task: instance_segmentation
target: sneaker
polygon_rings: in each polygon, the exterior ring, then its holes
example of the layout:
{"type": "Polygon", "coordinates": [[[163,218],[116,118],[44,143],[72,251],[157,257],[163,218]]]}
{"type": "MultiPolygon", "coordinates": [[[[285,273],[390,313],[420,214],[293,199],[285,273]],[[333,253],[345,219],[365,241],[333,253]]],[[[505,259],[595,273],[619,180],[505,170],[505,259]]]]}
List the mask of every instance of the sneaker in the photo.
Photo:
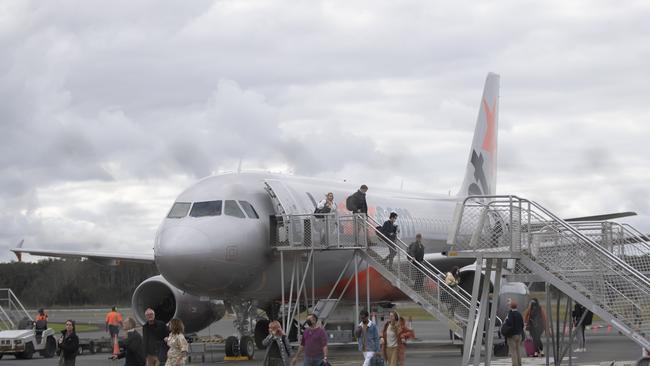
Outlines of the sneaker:
{"type": "Polygon", "coordinates": [[[542,351],[540,351],[540,357],[544,357],[544,352],[542,351]]]}

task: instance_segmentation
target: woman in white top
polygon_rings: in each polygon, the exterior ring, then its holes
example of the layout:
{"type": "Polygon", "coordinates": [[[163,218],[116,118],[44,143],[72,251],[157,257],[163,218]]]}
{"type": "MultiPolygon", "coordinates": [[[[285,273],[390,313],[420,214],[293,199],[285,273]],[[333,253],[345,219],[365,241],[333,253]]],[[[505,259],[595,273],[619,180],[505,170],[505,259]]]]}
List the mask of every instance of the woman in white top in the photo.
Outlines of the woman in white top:
{"type": "Polygon", "coordinates": [[[184,334],[184,325],[180,319],[174,318],[169,322],[170,332],[169,336],[164,339],[166,342],[169,348],[167,355],[167,360],[164,366],[184,366],[188,355],[188,343],[185,338],[184,334]]]}
{"type": "Polygon", "coordinates": [[[328,192],[325,199],[321,200],[317,205],[315,213],[317,218],[320,219],[317,227],[320,232],[320,238],[322,246],[329,246],[329,234],[332,233],[335,226],[336,220],[330,215],[317,215],[320,214],[335,214],[337,206],[334,200],[334,196],[332,192],[328,192]]]}

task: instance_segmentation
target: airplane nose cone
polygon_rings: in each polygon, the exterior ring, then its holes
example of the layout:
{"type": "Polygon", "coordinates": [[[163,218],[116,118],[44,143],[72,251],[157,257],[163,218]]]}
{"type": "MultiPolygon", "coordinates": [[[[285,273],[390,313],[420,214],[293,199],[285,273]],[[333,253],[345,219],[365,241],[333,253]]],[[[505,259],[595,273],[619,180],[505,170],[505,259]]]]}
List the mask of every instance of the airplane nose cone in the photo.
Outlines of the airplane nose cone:
{"type": "Polygon", "coordinates": [[[199,230],[186,226],[167,227],[161,231],[156,242],[155,254],[157,259],[172,258],[176,258],[195,254],[199,254],[209,249],[209,240],[208,236],[199,230]]]}

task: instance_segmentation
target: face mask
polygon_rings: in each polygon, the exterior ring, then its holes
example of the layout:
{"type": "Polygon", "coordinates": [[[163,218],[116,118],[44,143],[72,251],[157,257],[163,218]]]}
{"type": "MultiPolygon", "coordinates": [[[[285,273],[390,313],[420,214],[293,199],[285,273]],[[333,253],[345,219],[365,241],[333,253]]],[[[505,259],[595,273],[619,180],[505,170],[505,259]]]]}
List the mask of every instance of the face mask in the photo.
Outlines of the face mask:
{"type": "Polygon", "coordinates": [[[313,324],[312,322],[309,318],[307,321],[306,319],[306,323],[310,328],[313,324]]]}

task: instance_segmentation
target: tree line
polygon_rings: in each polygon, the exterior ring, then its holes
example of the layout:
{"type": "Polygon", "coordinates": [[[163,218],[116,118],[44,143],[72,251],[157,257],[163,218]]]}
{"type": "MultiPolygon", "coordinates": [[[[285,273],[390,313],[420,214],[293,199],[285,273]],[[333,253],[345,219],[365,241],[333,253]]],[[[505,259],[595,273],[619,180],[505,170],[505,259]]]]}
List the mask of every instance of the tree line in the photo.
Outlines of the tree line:
{"type": "Polygon", "coordinates": [[[0,288],[10,288],[26,307],[78,306],[93,305],[131,305],[131,294],[141,282],[150,277],[158,274],[157,268],[152,264],[133,263],[123,262],[116,266],[101,265],[91,261],[70,259],[64,260],[48,259],[34,263],[17,262],[5,263],[0,263],[0,288]]]}

